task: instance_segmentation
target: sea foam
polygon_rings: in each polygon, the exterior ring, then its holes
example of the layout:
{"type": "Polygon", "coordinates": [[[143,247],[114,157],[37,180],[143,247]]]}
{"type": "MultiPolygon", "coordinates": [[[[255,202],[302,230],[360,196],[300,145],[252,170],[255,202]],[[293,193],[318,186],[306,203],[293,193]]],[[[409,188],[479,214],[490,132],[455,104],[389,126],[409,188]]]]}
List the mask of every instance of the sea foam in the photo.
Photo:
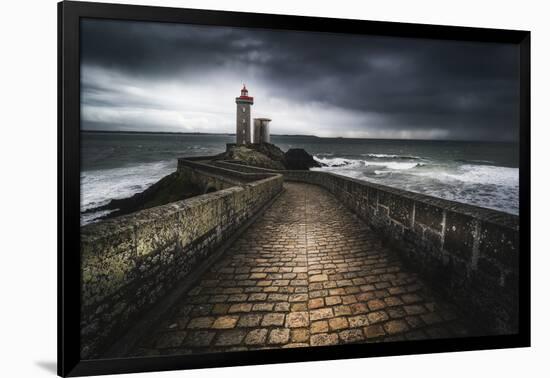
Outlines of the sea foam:
{"type": "MultiPolygon", "coordinates": [[[[173,172],[176,168],[176,162],[172,160],[146,163],[117,168],[98,170],[90,170],[81,172],[80,180],[81,184],[81,212],[100,206],[106,205],[110,200],[129,197],[146,189],[163,177],[173,172]]],[[[81,223],[87,223],[100,215],[93,213],[81,219],[81,223]]]]}
{"type": "MultiPolygon", "coordinates": [[[[351,169],[372,166],[387,168],[391,170],[402,170],[414,168],[423,165],[422,163],[414,162],[390,161],[376,161],[356,159],[338,158],[327,158],[314,156],[315,160],[325,165],[329,168],[340,168],[351,169]]],[[[390,155],[384,155],[387,156],[392,156],[390,155]]]]}
{"type": "Polygon", "coordinates": [[[514,187],[519,185],[519,168],[514,168],[497,166],[464,164],[454,169],[444,170],[428,170],[414,173],[418,175],[449,182],[456,181],[473,184],[494,185],[514,187]]]}
{"type": "Polygon", "coordinates": [[[369,156],[372,160],[344,158],[336,158],[314,157],[326,166],[313,169],[320,171],[327,171],[348,177],[368,181],[456,201],[518,214],[519,179],[519,169],[515,168],[492,165],[487,161],[477,163],[460,163],[456,161],[431,161],[423,158],[421,163],[413,159],[406,161],[402,155],[382,154],[364,154],[360,156],[369,156]],[[374,160],[372,155],[376,155],[382,159],[374,160]]]}

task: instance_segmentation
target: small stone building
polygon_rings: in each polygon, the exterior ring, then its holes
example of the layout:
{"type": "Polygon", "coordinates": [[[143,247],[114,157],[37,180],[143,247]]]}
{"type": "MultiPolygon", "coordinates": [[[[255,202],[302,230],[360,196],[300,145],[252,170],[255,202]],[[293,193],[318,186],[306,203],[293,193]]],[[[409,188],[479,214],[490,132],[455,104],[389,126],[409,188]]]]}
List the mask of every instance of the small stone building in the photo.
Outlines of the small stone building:
{"type": "Polygon", "coordinates": [[[269,124],[272,119],[266,118],[254,118],[254,122],[253,143],[257,144],[266,143],[270,143],[270,137],[269,124]]]}

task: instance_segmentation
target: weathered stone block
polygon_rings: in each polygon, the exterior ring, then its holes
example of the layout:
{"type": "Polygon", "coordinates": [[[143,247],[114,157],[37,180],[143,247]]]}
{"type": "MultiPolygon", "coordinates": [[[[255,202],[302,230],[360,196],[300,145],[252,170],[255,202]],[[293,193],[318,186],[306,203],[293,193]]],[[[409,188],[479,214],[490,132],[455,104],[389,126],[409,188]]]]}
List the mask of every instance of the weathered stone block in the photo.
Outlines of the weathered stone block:
{"type": "Polygon", "coordinates": [[[481,256],[486,256],[495,259],[508,269],[516,271],[518,270],[519,260],[519,235],[517,230],[501,226],[486,222],[482,222],[481,226],[479,250],[481,256]]]}
{"type": "Polygon", "coordinates": [[[437,250],[439,250],[442,248],[443,238],[441,234],[437,232],[435,232],[431,229],[425,229],[423,233],[425,241],[428,245],[437,250]]]}
{"type": "Polygon", "coordinates": [[[287,328],[279,328],[271,330],[271,331],[269,335],[268,342],[268,344],[283,344],[288,342],[290,337],[290,330],[287,328]]]}
{"type": "Polygon", "coordinates": [[[444,249],[453,255],[458,256],[469,261],[472,256],[474,243],[474,239],[476,236],[476,224],[478,221],[470,216],[452,211],[447,211],[444,240],[444,249]]]}
{"type": "Polygon", "coordinates": [[[339,337],[341,341],[345,343],[349,343],[360,342],[364,340],[364,336],[362,331],[359,329],[352,329],[348,330],[345,330],[339,333],[339,337]]]}
{"type": "Polygon", "coordinates": [[[207,331],[193,331],[188,333],[183,343],[184,346],[189,347],[206,347],[210,345],[215,335],[215,332],[207,331]]]}
{"type": "Polygon", "coordinates": [[[322,346],[333,345],[338,344],[339,339],[337,333],[323,333],[319,334],[315,334],[311,336],[310,341],[311,346],[322,346]]]}
{"type": "Polygon", "coordinates": [[[261,345],[265,344],[268,332],[268,329],[256,329],[251,331],[250,331],[247,335],[244,341],[246,345],[261,345]]]}
{"type": "Polygon", "coordinates": [[[481,271],[493,277],[500,279],[501,275],[501,270],[494,261],[485,257],[480,257],[477,264],[477,268],[481,271]]]}
{"type": "Polygon", "coordinates": [[[390,203],[388,207],[390,208],[390,217],[399,222],[406,227],[411,227],[412,212],[414,203],[412,200],[394,195],[391,195],[389,198],[390,203]]]}
{"type": "Polygon", "coordinates": [[[215,319],[215,320],[211,326],[214,329],[227,329],[234,328],[236,325],[239,318],[238,316],[222,316],[215,319]]]}
{"type": "Polygon", "coordinates": [[[364,328],[364,333],[367,339],[377,338],[380,337],[385,336],[385,332],[383,327],[380,325],[372,325],[364,328]]]}
{"type": "Polygon", "coordinates": [[[434,206],[421,202],[416,201],[415,204],[415,222],[418,222],[432,229],[437,232],[441,232],[443,224],[443,209],[439,207],[434,206]]]}
{"type": "Polygon", "coordinates": [[[339,318],[335,318],[329,319],[329,329],[332,331],[345,329],[349,327],[349,324],[347,318],[343,317],[337,317],[339,318]]]}
{"type": "Polygon", "coordinates": [[[369,188],[368,191],[367,200],[368,198],[368,203],[369,207],[375,208],[377,207],[378,199],[378,192],[377,190],[373,188],[369,188]]]}
{"type": "Polygon", "coordinates": [[[282,326],[284,323],[285,318],[285,314],[279,313],[271,313],[264,315],[264,316],[261,323],[262,326],[282,326]]]}
{"type": "Polygon", "coordinates": [[[309,340],[310,334],[309,329],[305,328],[298,328],[296,329],[292,329],[291,332],[291,341],[294,343],[301,343],[308,342],[309,340]]]}
{"type": "Polygon", "coordinates": [[[175,213],[167,214],[162,218],[155,217],[155,213],[151,214],[146,210],[147,214],[140,214],[141,219],[136,222],[135,235],[136,233],[136,252],[138,256],[144,256],[155,252],[165,247],[169,243],[175,243],[176,239],[176,236],[174,224],[177,224],[177,216],[175,213]]]}
{"type": "Polygon", "coordinates": [[[81,265],[85,266],[88,258],[100,256],[106,257],[124,253],[133,253],[135,250],[135,242],[134,225],[130,222],[124,222],[119,219],[107,221],[101,224],[94,224],[87,226],[81,228],[80,243],[80,251],[82,259],[81,265]]]}
{"type": "Polygon", "coordinates": [[[220,333],[215,342],[215,345],[220,346],[226,346],[237,345],[241,343],[245,337],[248,331],[244,330],[236,329],[238,330],[231,330],[220,333]]]}
{"type": "Polygon", "coordinates": [[[401,320],[392,320],[384,324],[384,328],[386,332],[390,335],[394,335],[396,334],[405,332],[409,330],[409,326],[408,325],[405,321],[401,320]]]}
{"type": "Polygon", "coordinates": [[[83,281],[82,288],[82,298],[84,306],[88,306],[94,303],[99,303],[105,298],[115,293],[122,287],[132,281],[134,270],[137,264],[130,253],[124,253],[101,258],[97,257],[87,260],[88,263],[82,267],[82,277],[83,281]]]}

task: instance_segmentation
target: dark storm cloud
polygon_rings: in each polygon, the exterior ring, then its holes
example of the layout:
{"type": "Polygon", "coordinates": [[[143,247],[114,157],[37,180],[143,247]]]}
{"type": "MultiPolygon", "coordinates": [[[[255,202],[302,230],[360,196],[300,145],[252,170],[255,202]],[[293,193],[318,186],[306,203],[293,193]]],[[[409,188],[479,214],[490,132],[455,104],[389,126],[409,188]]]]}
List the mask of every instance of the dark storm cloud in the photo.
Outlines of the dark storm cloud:
{"type": "MultiPolygon", "coordinates": [[[[518,131],[518,51],[512,45],[342,35],[323,33],[291,32],[151,23],[100,21],[87,20],[82,23],[82,62],[84,66],[97,67],[149,80],[166,80],[175,76],[190,77],[222,70],[242,71],[244,78],[250,69],[268,84],[272,95],[306,105],[312,103],[365,115],[376,120],[375,124],[370,123],[358,124],[355,129],[373,129],[392,132],[439,129],[445,137],[456,139],[497,139],[516,140],[518,131]]],[[[113,99],[89,100],[89,104],[108,107],[110,100],[119,104],[130,100],[121,95],[113,99]]],[[[82,91],[87,94],[105,90],[86,82],[82,91]]],[[[134,104],[146,108],[148,103],[134,104]]]]}

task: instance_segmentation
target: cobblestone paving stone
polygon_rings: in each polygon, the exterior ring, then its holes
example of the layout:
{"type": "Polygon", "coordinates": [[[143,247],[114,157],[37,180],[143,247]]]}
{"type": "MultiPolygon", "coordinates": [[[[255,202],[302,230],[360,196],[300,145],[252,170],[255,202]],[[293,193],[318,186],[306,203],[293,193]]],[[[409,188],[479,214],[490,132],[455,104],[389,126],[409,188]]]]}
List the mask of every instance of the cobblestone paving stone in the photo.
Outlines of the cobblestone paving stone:
{"type": "Polygon", "coordinates": [[[133,354],[138,355],[181,354],[327,345],[467,336],[469,332],[449,305],[436,300],[418,276],[405,268],[392,250],[383,245],[376,235],[329,193],[320,187],[305,184],[285,183],[285,191],[254,225],[247,230],[224,255],[181,300],[174,314],[145,337],[133,354]]]}

